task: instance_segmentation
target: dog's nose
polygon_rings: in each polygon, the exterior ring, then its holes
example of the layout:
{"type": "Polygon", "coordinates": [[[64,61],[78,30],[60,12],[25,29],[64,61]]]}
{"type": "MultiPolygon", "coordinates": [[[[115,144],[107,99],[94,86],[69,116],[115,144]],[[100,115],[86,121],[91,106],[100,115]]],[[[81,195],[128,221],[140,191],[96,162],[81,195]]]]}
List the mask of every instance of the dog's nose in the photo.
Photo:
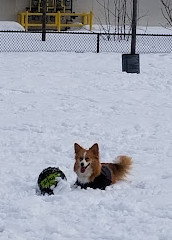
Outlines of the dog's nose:
{"type": "Polygon", "coordinates": [[[81,161],[81,167],[85,166],[84,165],[83,161],[82,163],[81,161]]]}

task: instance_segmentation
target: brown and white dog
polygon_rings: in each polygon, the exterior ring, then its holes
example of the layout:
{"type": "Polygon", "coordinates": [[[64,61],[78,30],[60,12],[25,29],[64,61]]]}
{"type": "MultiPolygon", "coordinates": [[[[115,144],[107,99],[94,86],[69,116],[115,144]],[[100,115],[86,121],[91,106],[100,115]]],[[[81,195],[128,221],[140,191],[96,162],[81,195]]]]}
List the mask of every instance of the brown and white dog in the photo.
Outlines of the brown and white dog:
{"type": "Polygon", "coordinates": [[[75,185],[85,189],[88,187],[95,189],[98,188],[103,190],[108,186],[115,183],[120,180],[123,180],[129,171],[131,167],[132,161],[130,157],[126,156],[120,156],[116,158],[117,162],[113,163],[100,163],[99,154],[99,148],[97,143],[95,143],[92,147],[87,150],[82,147],[76,143],[74,145],[75,155],[75,159],[74,170],[77,175],[77,180],[75,184],[75,185]]]}

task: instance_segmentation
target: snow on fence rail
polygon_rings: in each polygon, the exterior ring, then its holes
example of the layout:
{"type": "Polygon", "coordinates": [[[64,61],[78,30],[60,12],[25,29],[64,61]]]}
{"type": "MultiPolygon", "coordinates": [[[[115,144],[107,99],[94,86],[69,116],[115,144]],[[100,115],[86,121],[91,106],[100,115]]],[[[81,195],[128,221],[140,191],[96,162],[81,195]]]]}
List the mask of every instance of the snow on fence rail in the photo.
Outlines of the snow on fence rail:
{"type": "MultiPolygon", "coordinates": [[[[44,43],[41,36],[42,36],[41,32],[32,32],[10,31],[0,31],[0,52],[58,52],[62,51],[65,52],[107,52],[126,53],[130,53],[130,46],[131,34],[118,34],[92,33],[70,32],[48,32],[46,35],[46,40],[44,43]]],[[[172,53],[172,35],[154,34],[137,34],[136,53],[172,53]]]]}

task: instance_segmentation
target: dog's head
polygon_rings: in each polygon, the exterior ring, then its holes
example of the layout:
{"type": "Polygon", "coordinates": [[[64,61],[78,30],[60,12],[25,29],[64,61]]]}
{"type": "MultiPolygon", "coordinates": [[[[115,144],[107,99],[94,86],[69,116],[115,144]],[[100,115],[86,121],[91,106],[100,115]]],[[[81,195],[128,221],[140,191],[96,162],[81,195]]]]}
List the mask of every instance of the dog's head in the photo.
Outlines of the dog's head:
{"type": "Polygon", "coordinates": [[[80,182],[84,183],[92,181],[95,177],[99,175],[101,170],[101,165],[99,159],[99,148],[97,143],[87,150],[80,146],[79,144],[75,143],[74,145],[75,155],[75,159],[74,170],[76,173],[80,182]]]}

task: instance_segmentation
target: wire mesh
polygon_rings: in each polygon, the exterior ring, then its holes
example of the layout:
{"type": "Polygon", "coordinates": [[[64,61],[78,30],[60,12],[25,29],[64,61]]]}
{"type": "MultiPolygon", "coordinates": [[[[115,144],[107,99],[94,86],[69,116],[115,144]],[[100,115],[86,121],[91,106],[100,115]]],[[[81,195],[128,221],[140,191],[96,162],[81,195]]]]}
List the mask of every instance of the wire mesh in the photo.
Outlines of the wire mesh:
{"type": "MultiPolygon", "coordinates": [[[[0,31],[0,52],[63,52],[107,52],[126,53],[130,53],[131,45],[131,34],[116,34],[108,33],[110,34],[100,33],[92,33],[70,32],[47,32],[46,37],[46,41],[42,41],[42,32],[20,32],[0,31]]],[[[136,43],[136,53],[172,53],[172,35],[166,35],[144,34],[137,34],[136,43]]]]}

